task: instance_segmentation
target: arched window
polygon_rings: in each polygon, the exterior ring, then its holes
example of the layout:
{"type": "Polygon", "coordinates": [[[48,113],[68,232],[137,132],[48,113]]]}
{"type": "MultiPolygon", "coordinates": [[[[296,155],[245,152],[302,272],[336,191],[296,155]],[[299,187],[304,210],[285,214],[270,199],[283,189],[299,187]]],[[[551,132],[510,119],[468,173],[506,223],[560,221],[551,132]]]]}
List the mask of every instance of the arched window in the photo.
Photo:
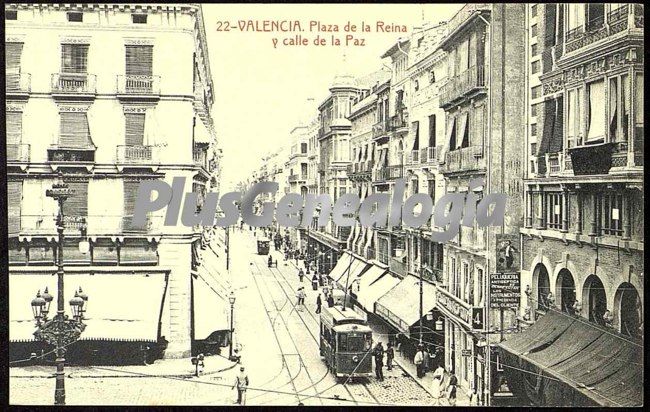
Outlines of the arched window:
{"type": "Polygon", "coordinates": [[[603,316],[607,310],[607,306],[606,293],[603,285],[600,279],[594,275],[590,275],[586,280],[583,291],[583,298],[587,305],[588,316],[590,321],[599,324],[604,325],[603,316]]]}
{"type": "Polygon", "coordinates": [[[545,266],[541,263],[536,266],[534,273],[534,279],[536,279],[536,282],[534,282],[535,288],[533,295],[533,307],[535,307],[539,310],[545,312],[548,310],[549,302],[550,286],[550,282],[548,272],[545,266]]]}
{"type": "Polygon", "coordinates": [[[618,288],[616,293],[615,304],[619,319],[619,328],[621,333],[629,336],[636,337],[642,336],[642,325],[643,313],[642,302],[636,288],[628,282],[623,282],[618,288]]]}
{"type": "Polygon", "coordinates": [[[562,311],[570,314],[574,314],[574,310],[573,307],[576,300],[575,282],[570,271],[566,269],[562,269],[559,273],[556,282],[556,295],[559,299],[558,303],[562,311]]]}

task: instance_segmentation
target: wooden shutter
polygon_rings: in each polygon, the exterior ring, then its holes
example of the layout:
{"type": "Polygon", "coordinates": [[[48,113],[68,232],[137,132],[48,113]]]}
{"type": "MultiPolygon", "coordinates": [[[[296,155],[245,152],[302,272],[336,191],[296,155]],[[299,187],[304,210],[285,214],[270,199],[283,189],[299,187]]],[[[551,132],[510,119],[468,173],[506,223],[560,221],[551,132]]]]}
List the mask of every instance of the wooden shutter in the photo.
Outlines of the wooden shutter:
{"type": "Polygon", "coordinates": [[[553,136],[551,141],[549,145],[549,153],[556,153],[562,151],[563,147],[563,97],[559,97],[555,100],[556,104],[556,110],[555,119],[553,127],[553,136]]]}
{"type": "Polygon", "coordinates": [[[415,121],[414,123],[413,121],[414,137],[414,144],[412,150],[419,150],[419,121],[415,121]]]}
{"type": "Polygon", "coordinates": [[[61,67],[63,73],[87,73],[87,65],[88,45],[84,44],[62,44],[62,60],[61,67]]]}
{"type": "Polygon", "coordinates": [[[67,198],[64,203],[64,216],[74,219],[74,218],[87,217],[88,205],[88,181],[77,181],[73,182],[66,182],[73,191],[74,189],[74,194],[67,198]]]}
{"type": "Polygon", "coordinates": [[[436,145],[436,116],[434,115],[430,115],[429,118],[429,142],[428,146],[431,147],[435,147],[436,145]]]}
{"type": "Polygon", "coordinates": [[[131,45],[126,45],[126,75],[135,75],[152,76],[153,46],[131,45]]]}
{"type": "Polygon", "coordinates": [[[90,139],[90,134],[87,116],[87,113],[69,112],[61,113],[59,146],[63,147],[76,148],[87,148],[92,147],[92,143],[90,139]]]}
{"type": "Polygon", "coordinates": [[[549,47],[555,45],[556,37],[556,20],[557,4],[546,4],[544,8],[545,12],[545,23],[544,46],[549,47]]]}
{"type": "Polygon", "coordinates": [[[143,145],[144,136],[145,118],[145,114],[133,113],[125,113],[126,123],[125,144],[128,146],[139,146],[143,145]]]}
{"type": "Polygon", "coordinates": [[[21,59],[23,43],[6,43],[6,71],[9,73],[20,73],[21,59]]]}
{"type": "Polygon", "coordinates": [[[10,145],[20,144],[22,139],[22,112],[6,112],[7,138],[7,144],[10,145]]]}
{"type": "Polygon", "coordinates": [[[20,232],[21,224],[21,213],[22,191],[22,181],[7,181],[8,217],[8,234],[17,234],[20,232]]]}

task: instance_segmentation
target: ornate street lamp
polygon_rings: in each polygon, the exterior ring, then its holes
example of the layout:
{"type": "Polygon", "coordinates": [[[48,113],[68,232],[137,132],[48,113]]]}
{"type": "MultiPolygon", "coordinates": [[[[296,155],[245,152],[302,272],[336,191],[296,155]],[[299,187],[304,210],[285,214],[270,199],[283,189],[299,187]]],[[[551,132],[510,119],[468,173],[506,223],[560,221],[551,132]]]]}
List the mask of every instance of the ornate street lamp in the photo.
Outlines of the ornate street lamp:
{"type": "Polygon", "coordinates": [[[233,355],[233,348],[234,338],[233,340],[234,334],[234,306],[236,299],[234,292],[231,291],[231,292],[228,299],[231,307],[230,325],[230,329],[231,333],[230,340],[229,355],[229,359],[232,359],[233,355]]]}
{"type": "MultiPolygon", "coordinates": [[[[56,220],[56,226],[58,235],[56,259],[57,263],[57,311],[52,320],[44,320],[49,310],[49,302],[52,298],[46,290],[46,298],[37,293],[37,297],[31,302],[38,328],[34,335],[37,339],[55,346],[57,370],[56,370],[55,405],[65,405],[65,378],[64,371],[66,346],[77,340],[86,326],[81,322],[84,300],[76,294],[71,303],[74,319],[70,319],[65,315],[64,302],[64,275],[63,258],[64,224],[63,205],[65,200],[74,193],[63,180],[63,176],[60,171],[58,177],[51,189],[46,190],[46,196],[54,199],[58,204],[58,214],[56,220]],[[46,321],[41,324],[41,320],[46,321]]],[[[82,244],[79,249],[82,250],[82,244]]]]}
{"type": "Polygon", "coordinates": [[[49,293],[48,288],[49,287],[45,287],[44,292],[42,296],[46,303],[45,307],[44,307],[42,312],[44,321],[45,320],[47,320],[47,316],[49,312],[50,305],[53,300],[53,296],[49,293]]]}

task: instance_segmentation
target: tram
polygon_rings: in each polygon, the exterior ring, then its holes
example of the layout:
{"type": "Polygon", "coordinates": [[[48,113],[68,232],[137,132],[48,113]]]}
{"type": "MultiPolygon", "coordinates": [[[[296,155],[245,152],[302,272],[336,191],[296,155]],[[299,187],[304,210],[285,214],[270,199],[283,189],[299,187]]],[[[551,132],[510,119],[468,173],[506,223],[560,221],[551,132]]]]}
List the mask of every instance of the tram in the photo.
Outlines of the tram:
{"type": "Polygon", "coordinates": [[[257,240],[257,251],[259,255],[268,255],[269,253],[269,244],[270,242],[268,238],[262,237],[257,240]]]}
{"type": "Polygon", "coordinates": [[[320,317],[320,353],[330,371],[338,378],[347,378],[368,377],[372,375],[372,331],[367,324],[366,318],[349,307],[344,310],[342,306],[336,306],[330,307],[323,307],[320,317]]]}

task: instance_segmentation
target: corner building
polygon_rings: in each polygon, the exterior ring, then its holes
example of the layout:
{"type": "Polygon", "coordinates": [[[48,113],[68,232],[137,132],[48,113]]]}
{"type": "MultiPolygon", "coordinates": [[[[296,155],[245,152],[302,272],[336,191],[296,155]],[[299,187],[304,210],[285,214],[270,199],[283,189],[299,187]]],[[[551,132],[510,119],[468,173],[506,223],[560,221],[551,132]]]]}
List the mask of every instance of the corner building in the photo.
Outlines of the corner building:
{"type": "Polygon", "coordinates": [[[37,290],[47,288],[56,297],[55,258],[57,235],[55,226],[56,202],[45,195],[59,172],[75,193],[64,203],[65,227],[64,253],[66,303],[80,286],[89,297],[87,327],[80,340],[69,348],[67,358],[77,362],[96,363],[118,360],[128,362],[189,355],[195,342],[204,339],[216,331],[227,329],[227,319],[220,309],[205,315],[198,289],[206,287],[192,273],[200,272],[202,228],[163,225],[163,214],[151,213],[144,228],[134,227],[130,224],[139,183],[147,179],[162,179],[170,185],[173,177],[186,177],[185,190],[197,193],[199,208],[206,192],[218,184],[218,148],[210,111],[214,95],[201,8],[197,5],[71,4],[6,5],[7,132],[9,221],[10,357],[17,357],[44,349],[33,337],[35,324],[29,306],[37,290]],[[90,240],[90,250],[84,253],[77,246],[82,239],[90,240]]]}

